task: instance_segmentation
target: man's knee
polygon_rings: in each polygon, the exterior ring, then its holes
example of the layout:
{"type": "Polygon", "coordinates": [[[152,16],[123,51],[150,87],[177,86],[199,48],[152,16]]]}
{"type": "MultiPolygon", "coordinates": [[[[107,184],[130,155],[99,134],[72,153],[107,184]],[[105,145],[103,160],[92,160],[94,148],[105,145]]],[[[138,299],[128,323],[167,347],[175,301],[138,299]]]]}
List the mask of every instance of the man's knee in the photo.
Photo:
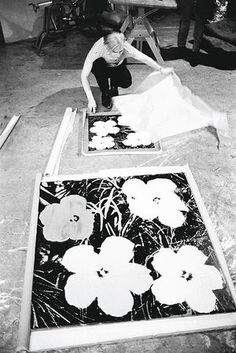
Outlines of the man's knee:
{"type": "Polygon", "coordinates": [[[107,65],[107,64],[105,60],[103,59],[105,58],[100,58],[96,59],[93,63],[92,70],[91,69],[92,73],[103,73],[105,69],[106,71],[107,65]]]}
{"type": "Polygon", "coordinates": [[[132,78],[131,74],[127,68],[125,68],[125,70],[120,74],[119,85],[119,86],[123,88],[127,88],[131,86],[132,82],[132,78]]]}
{"type": "Polygon", "coordinates": [[[120,83],[120,87],[125,88],[127,88],[131,86],[132,82],[132,79],[130,74],[130,77],[128,77],[125,79],[120,83]]]}

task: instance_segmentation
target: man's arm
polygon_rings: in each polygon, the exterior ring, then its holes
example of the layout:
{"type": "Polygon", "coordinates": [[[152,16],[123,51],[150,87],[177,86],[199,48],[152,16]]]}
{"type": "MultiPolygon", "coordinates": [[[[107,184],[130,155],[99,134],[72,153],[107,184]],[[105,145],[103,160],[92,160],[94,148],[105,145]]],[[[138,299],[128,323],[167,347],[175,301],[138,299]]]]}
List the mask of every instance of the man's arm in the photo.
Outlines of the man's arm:
{"type": "Polygon", "coordinates": [[[81,79],[82,85],[87,97],[88,101],[88,107],[90,111],[91,112],[95,113],[96,111],[96,102],[92,93],[89,82],[88,78],[90,73],[92,69],[93,63],[99,56],[99,48],[101,44],[102,39],[99,39],[93,46],[90,50],[85,60],[81,74],[81,79]]]}
{"type": "Polygon", "coordinates": [[[81,79],[82,85],[88,100],[88,105],[89,111],[95,113],[96,111],[96,102],[92,93],[89,82],[88,77],[92,69],[93,62],[90,61],[88,57],[87,57],[84,63],[84,65],[81,74],[81,79]]]}
{"type": "Polygon", "coordinates": [[[171,68],[166,68],[158,64],[158,63],[148,56],[132,46],[132,45],[127,42],[125,43],[125,47],[127,51],[129,56],[147,65],[153,69],[153,70],[168,74],[167,73],[173,72],[173,69],[171,68]]]}

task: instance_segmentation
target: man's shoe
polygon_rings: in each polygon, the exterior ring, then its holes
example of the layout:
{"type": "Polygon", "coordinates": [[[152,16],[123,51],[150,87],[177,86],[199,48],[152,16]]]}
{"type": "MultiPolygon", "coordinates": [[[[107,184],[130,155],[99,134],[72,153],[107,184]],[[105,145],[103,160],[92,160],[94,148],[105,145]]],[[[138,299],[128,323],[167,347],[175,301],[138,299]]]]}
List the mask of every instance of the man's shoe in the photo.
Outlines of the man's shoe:
{"type": "Polygon", "coordinates": [[[103,92],[102,95],[102,105],[107,108],[110,109],[112,108],[112,103],[111,94],[108,92],[103,92]]]}
{"type": "Polygon", "coordinates": [[[111,97],[118,96],[119,95],[118,88],[116,87],[111,87],[110,93],[111,97]]]}
{"type": "Polygon", "coordinates": [[[200,56],[199,52],[192,52],[190,56],[190,57],[189,61],[191,66],[194,67],[196,67],[200,62],[200,56]]]}

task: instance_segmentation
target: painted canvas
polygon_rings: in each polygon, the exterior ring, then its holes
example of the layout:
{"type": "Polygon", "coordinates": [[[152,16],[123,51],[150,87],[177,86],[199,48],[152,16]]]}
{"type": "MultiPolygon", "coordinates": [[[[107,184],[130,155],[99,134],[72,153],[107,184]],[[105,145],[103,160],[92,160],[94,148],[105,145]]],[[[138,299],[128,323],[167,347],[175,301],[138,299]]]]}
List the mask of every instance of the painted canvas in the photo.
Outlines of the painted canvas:
{"type": "Polygon", "coordinates": [[[236,323],[235,293],[221,249],[212,228],[192,175],[187,167],[173,168],[144,168],[114,171],[70,177],[45,178],[41,181],[37,217],[37,225],[33,279],[31,316],[30,350],[54,348],[136,337],[183,332],[187,331],[232,326],[236,323]]]}
{"type": "Polygon", "coordinates": [[[83,135],[82,142],[83,148],[82,152],[86,155],[98,154],[97,155],[124,153],[128,154],[131,153],[161,153],[161,146],[160,142],[153,143],[148,133],[142,132],[137,133],[128,126],[123,123],[120,123],[120,114],[115,112],[103,112],[105,113],[87,114],[84,115],[83,128],[83,135]]]}

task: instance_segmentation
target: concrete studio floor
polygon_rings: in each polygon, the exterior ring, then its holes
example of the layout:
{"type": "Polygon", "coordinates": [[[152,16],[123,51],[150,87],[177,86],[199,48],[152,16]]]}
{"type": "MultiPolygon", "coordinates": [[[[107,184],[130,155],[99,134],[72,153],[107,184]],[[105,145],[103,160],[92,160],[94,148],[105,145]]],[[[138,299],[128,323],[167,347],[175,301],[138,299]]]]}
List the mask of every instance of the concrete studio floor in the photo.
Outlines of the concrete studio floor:
{"type": "MultiPolygon", "coordinates": [[[[34,180],[37,172],[44,172],[61,120],[67,107],[82,109],[86,106],[86,98],[81,86],[80,78],[81,62],[76,65],[76,57],[70,67],[74,47],[79,48],[80,42],[93,41],[86,33],[75,32],[46,44],[42,55],[38,56],[28,41],[0,47],[0,121],[19,113],[23,115],[0,151],[1,174],[0,183],[1,206],[0,220],[0,353],[13,353],[16,347],[26,254],[34,180]],[[47,65],[50,52],[52,64],[47,65]],[[60,57],[56,54],[60,47],[60,57]]],[[[222,246],[235,285],[236,287],[235,208],[235,199],[236,182],[235,178],[236,104],[236,71],[225,61],[229,53],[236,50],[231,46],[212,40],[213,46],[220,45],[226,53],[220,58],[221,62],[205,61],[195,67],[191,67],[189,62],[172,55],[176,44],[178,19],[176,14],[161,18],[159,22],[154,18],[161,44],[163,48],[167,66],[173,66],[182,83],[217,110],[227,111],[230,130],[230,137],[222,139],[219,150],[215,134],[209,129],[203,129],[172,138],[163,141],[163,153],[157,156],[149,155],[133,155],[89,157],[79,155],[79,126],[80,114],[77,114],[73,132],[68,139],[61,159],[60,174],[74,174],[96,171],[107,168],[150,166],[168,166],[189,164],[222,246]]],[[[173,353],[223,353],[236,352],[236,331],[232,329],[159,338],[142,339],[129,342],[107,344],[56,351],[63,353],[135,353],[173,353]]],[[[151,71],[148,67],[135,63],[129,66],[133,77],[133,85],[126,93],[132,91],[151,71]]],[[[100,99],[94,79],[90,78],[97,100],[100,99]]]]}

